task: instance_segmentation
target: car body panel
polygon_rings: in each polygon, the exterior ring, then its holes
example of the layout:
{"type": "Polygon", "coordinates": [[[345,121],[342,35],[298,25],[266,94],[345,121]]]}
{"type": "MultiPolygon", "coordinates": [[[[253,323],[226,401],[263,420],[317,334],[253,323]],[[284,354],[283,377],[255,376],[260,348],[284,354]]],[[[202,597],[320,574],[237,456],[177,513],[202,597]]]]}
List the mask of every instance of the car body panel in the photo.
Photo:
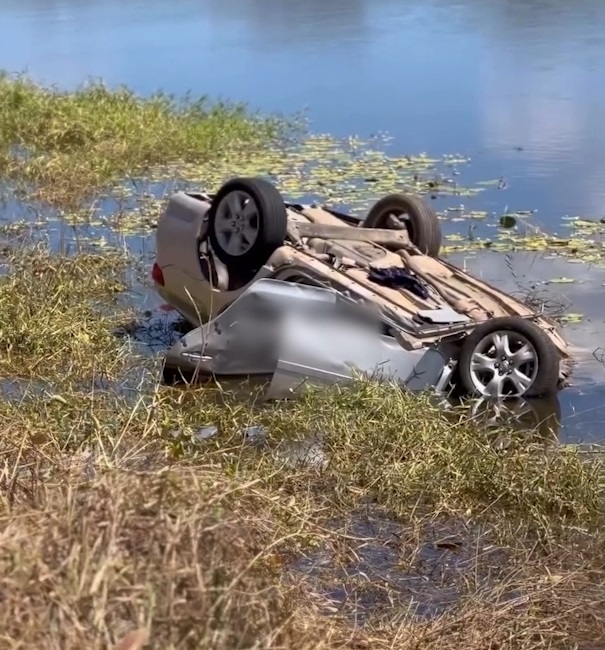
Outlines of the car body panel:
{"type": "Polygon", "coordinates": [[[284,320],[280,338],[278,360],[266,395],[266,399],[284,399],[292,396],[309,383],[316,384],[348,383],[361,375],[393,381],[410,390],[420,391],[438,385],[445,372],[449,359],[448,353],[437,346],[406,351],[392,336],[377,334],[353,320],[336,317],[318,319],[314,316],[301,312],[287,315],[284,320]]]}
{"type": "Polygon", "coordinates": [[[186,334],[167,351],[166,361],[169,366],[179,368],[188,374],[231,376],[261,375],[271,379],[267,398],[289,397],[306,383],[333,383],[353,380],[357,375],[380,376],[400,383],[412,390],[421,390],[439,383],[450,358],[446,345],[405,350],[394,337],[382,333],[380,315],[348,302],[337,291],[266,278],[254,283],[234,302],[215,318],[186,334]]]}

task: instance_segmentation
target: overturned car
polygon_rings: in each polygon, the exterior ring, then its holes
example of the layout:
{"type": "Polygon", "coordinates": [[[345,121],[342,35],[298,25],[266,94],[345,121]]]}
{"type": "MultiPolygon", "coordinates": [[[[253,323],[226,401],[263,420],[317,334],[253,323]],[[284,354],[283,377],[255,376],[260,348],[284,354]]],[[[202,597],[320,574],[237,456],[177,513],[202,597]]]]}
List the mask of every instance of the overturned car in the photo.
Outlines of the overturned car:
{"type": "Polygon", "coordinates": [[[216,194],[178,192],[170,198],[158,224],[152,277],[159,295],[195,327],[166,353],[165,370],[187,376],[261,376],[271,380],[268,398],[290,395],[307,381],[348,381],[358,374],[387,376],[411,391],[429,389],[495,398],[534,397],[555,393],[564,384],[572,366],[568,349],[554,322],[525,303],[502,292],[439,258],[442,230],[436,213],[419,197],[395,193],[378,200],[363,220],[326,207],[286,203],[275,186],[261,178],[235,178],[225,183],[216,194]]]}

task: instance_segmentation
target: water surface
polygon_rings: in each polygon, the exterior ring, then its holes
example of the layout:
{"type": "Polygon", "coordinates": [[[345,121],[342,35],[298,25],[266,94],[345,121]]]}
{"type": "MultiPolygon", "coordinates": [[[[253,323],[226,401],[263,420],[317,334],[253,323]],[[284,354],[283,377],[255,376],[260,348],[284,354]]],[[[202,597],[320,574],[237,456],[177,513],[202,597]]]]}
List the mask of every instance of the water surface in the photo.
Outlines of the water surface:
{"type": "Polygon", "coordinates": [[[462,153],[473,156],[476,177],[506,176],[510,184],[508,193],[491,198],[495,204],[537,208],[545,221],[556,224],[561,214],[602,214],[605,196],[603,184],[605,133],[598,125],[605,108],[605,5],[597,0],[523,2],[519,0],[257,0],[95,0],[0,0],[0,66],[13,71],[27,70],[38,79],[70,88],[90,76],[103,78],[112,84],[127,84],[146,94],[160,87],[179,94],[189,91],[243,101],[263,110],[291,113],[307,106],[314,129],[341,135],[387,131],[395,137],[395,148],[407,152],[462,153]]]}

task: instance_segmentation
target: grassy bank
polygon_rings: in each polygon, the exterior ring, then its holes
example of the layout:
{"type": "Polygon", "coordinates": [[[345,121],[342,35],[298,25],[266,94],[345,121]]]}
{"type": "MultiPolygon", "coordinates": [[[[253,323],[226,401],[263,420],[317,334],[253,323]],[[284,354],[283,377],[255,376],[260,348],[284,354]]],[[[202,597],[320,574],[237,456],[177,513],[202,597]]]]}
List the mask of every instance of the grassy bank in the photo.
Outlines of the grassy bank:
{"type": "Polygon", "coordinates": [[[290,405],[235,401],[227,391],[168,388],[155,382],[156,365],[137,357],[113,332],[133,315],[115,300],[124,261],[120,256],[85,254],[62,258],[38,248],[5,253],[9,272],[0,282],[3,381],[21,378],[13,398],[0,401],[2,469],[0,519],[0,610],[2,647],[108,648],[133,629],[147,629],[154,648],[400,648],[573,647],[573,642],[603,637],[604,469],[600,459],[520,436],[501,449],[471,423],[448,417],[425,397],[403,395],[395,387],[360,384],[352,390],[313,394],[290,405]],[[282,449],[320,432],[327,465],[293,460],[282,449]],[[127,374],[130,367],[147,368],[135,392],[106,380],[127,374]],[[252,423],[267,431],[263,443],[246,441],[243,432],[252,423]],[[199,430],[208,425],[218,426],[218,436],[201,440],[199,430]],[[366,609],[364,628],[356,629],[350,616],[366,609]],[[389,562],[364,559],[371,548],[389,562]],[[388,533],[372,532],[381,520],[388,522],[388,533]],[[310,573],[300,570],[303,558],[316,569],[310,573]]]}
{"type": "Polygon", "coordinates": [[[249,114],[242,106],[210,103],[204,98],[178,100],[161,92],[144,99],[125,88],[114,90],[95,82],[70,93],[40,86],[26,78],[0,75],[0,174],[36,191],[41,199],[58,205],[74,207],[97,191],[133,175],[144,175],[160,165],[164,167],[178,163],[202,163],[222,158],[227,160],[265,148],[276,139],[284,125],[278,121],[249,114]]]}
{"type": "MultiPolygon", "coordinates": [[[[70,256],[4,232],[0,265],[0,496],[0,644],[2,648],[110,649],[138,629],[141,637],[121,650],[138,648],[148,635],[150,648],[283,649],[373,648],[432,649],[570,648],[605,640],[604,465],[599,454],[558,446],[538,436],[507,434],[504,447],[498,431],[487,432],[476,422],[443,412],[428,396],[403,395],[396,387],[362,383],[348,390],[312,393],[296,403],[267,405],[255,398],[237,399],[227,387],[175,388],[158,384],[160,359],[143,354],[126,332],[148,327],[128,296],[137,289],[137,259],[106,244],[101,253],[81,239],[70,256]],[[321,462],[302,456],[310,437],[321,437],[321,462]],[[245,435],[251,425],[262,427],[262,436],[245,435]]],[[[176,102],[160,95],[147,99],[95,85],[68,95],[7,77],[0,78],[0,172],[18,189],[35,186],[34,198],[77,213],[97,228],[149,232],[162,201],[137,192],[134,208],[84,210],[84,199],[123,179],[173,165],[186,177],[214,187],[233,173],[271,175],[293,195],[310,192],[345,201],[358,192],[366,202],[394,187],[436,193],[463,191],[435,177],[434,162],[426,156],[392,158],[349,142],[347,150],[327,136],[308,137],[298,148],[269,148],[284,125],[245,114],[242,109],[176,102]]]]}

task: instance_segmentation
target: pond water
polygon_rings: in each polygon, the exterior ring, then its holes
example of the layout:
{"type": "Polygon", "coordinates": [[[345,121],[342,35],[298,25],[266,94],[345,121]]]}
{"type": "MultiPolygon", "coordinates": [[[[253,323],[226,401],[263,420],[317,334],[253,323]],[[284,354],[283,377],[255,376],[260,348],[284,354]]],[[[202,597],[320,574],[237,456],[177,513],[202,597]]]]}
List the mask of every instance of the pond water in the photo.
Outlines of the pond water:
{"type": "MultiPolygon", "coordinates": [[[[313,130],[341,136],[389,132],[394,153],[462,154],[473,161],[464,170],[465,182],[504,177],[506,191],[493,190],[465,200],[474,209],[500,213],[510,210],[538,210],[533,219],[552,233],[560,229],[562,217],[578,215],[599,219],[605,215],[605,131],[597,127],[605,110],[605,5],[597,0],[533,0],[307,0],[93,0],[0,0],[0,67],[13,72],[26,71],[36,79],[68,88],[98,76],[111,85],[126,84],[144,94],[160,88],[178,94],[189,92],[244,102],[263,111],[291,114],[306,109],[313,130]]],[[[562,285],[574,311],[589,313],[590,321],[568,328],[573,341],[583,346],[581,367],[575,376],[576,386],[560,395],[566,439],[603,439],[605,368],[590,354],[600,343],[605,311],[599,306],[605,272],[581,265],[555,270],[553,261],[535,262],[535,255],[528,275],[583,277],[584,284],[562,285]]],[[[489,271],[489,279],[505,286],[511,279],[504,265],[480,255],[470,264],[475,272],[489,271]]]]}

